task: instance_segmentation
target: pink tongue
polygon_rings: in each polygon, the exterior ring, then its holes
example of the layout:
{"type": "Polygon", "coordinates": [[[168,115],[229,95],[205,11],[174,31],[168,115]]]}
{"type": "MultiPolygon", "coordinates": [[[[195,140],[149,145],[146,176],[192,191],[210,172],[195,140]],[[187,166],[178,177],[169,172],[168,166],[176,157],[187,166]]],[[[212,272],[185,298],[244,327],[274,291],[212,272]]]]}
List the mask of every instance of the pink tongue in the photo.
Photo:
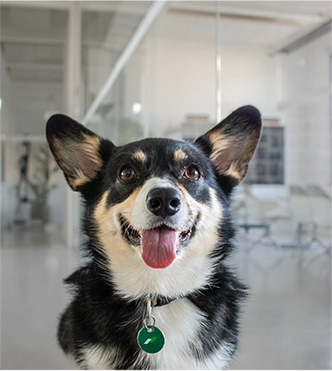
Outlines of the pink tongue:
{"type": "Polygon", "coordinates": [[[176,251],[178,244],[178,232],[174,230],[167,228],[158,228],[150,230],[145,230],[141,231],[141,243],[142,257],[144,261],[149,267],[154,268],[166,268],[175,260],[176,256],[176,251]]]}

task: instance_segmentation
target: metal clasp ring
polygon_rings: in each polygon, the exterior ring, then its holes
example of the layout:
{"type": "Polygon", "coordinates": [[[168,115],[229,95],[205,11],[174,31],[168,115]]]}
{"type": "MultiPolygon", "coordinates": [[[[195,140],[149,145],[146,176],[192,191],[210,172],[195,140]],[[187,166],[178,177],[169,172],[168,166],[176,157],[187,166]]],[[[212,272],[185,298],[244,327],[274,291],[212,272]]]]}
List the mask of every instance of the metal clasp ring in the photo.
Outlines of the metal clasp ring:
{"type": "Polygon", "coordinates": [[[150,328],[153,327],[154,327],[156,321],[155,318],[152,314],[152,309],[151,300],[150,298],[147,302],[147,315],[144,319],[143,321],[144,327],[148,330],[146,331],[150,332],[154,331],[150,328]]]}
{"type": "Polygon", "coordinates": [[[153,327],[154,327],[155,323],[155,321],[156,321],[154,316],[152,315],[149,317],[144,318],[143,322],[144,326],[147,330],[148,332],[152,332],[154,330],[150,328],[153,327]]]}

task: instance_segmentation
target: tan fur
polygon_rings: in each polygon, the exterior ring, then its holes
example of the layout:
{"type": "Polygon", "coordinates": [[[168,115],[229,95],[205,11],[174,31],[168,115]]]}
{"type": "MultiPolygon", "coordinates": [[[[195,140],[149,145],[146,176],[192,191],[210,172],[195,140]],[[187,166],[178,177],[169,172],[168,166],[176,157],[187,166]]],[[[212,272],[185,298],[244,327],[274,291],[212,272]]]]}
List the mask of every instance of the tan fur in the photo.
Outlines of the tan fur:
{"type": "Polygon", "coordinates": [[[99,155],[100,138],[97,136],[84,135],[84,141],[60,140],[54,137],[52,144],[54,155],[60,167],[67,176],[68,183],[75,192],[78,188],[78,187],[93,179],[96,174],[96,172],[102,165],[102,161],[99,155]]]}
{"type": "Polygon", "coordinates": [[[73,170],[74,180],[72,180],[70,181],[70,185],[73,190],[77,190],[79,186],[81,186],[90,180],[89,178],[85,176],[82,170],[78,168],[77,168],[73,170]]]}
{"type": "Polygon", "coordinates": [[[105,215],[107,211],[106,204],[108,196],[110,191],[108,189],[103,195],[101,199],[97,205],[94,211],[94,217],[96,221],[100,227],[105,223],[101,223],[102,220],[104,222],[103,218],[105,215]]]}
{"type": "Polygon", "coordinates": [[[216,192],[212,189],[209,190],[210,196],[212,201],[210,206],[204,203],[199,203],[193,198],[191,196],[184,187],[180,185],[179,187],[186,201],[190,206],[192,211],[196,212],[201,214],[201,220],[199,226],[202,228],[198,230],[198,233],[204,242],[204,251],[197,249],[195,254],[200,255],[208,253],[213,249],[219,238],[217,233],[216,224],[216,220],[222,220],[223,212],[220,204],[217,199],[216,192]]]}
{"type": "Polygon", "coordinates": [[[207,133],[212,145],[212,151],[210,158],[212,162],[219,172],[225,175],[230,176],[239,183],[242,181],[246,173],[247,165],[249,162],[254,151],[259,137],[251,142],[247,142],[244,137],[242,141],[234,137],[229,137],[219,132],[212,132],[207,133]]]}
{"type": "Polygon", "coordinates": [[[233,177],[235,179],[240,183],[241,182],[243,178],[239,172],[238,169],[241,167],[236,164],[237,163],[232,163],[229,168],[224,174],[233,177]]]}
{"type": "Polygon", "coordinates": [[[99,167],[102,166],[102,161],[99,155],[100,138],[97,136],[91,136],[84,134],[84,142],[78,145],[80,146],[82,145],[83,150],[87,153],[92,161],[96,163],[99,167]]]}
{"type": "Polygon", "coordinates": [[[188,157],[188,155],[181,149],[177,149],[174,153],[174,160],[178,162],[180,162],[187,159],[188,157]]]}
{"type": "Polygon", "coordinates": [[[138,161],[139,162],[144,163],[142,164],[146,163],[147,159],[146,153],[145,155],[142,151],[139,150],[137,151],[133,154],[132,158],[138,161]]]}

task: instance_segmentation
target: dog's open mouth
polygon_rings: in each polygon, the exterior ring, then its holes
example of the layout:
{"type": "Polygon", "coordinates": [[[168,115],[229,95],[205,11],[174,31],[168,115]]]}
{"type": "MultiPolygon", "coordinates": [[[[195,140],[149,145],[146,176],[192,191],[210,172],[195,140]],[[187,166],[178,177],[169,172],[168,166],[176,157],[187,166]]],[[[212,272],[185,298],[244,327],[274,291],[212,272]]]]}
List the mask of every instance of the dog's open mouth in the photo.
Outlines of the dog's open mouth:
{"type": "Polygon", "coordinates": [[[121,225],[122,235],[133,245],[140,246],[142,257],[145,263],[152,268],[167,268],[175,259],[180,247],[186,245],[195,232],[198,217],[195,222],[188,230],[182,231],[178,231],[165,225],[162,225],[156,228],[141,231],[135,230],[125,218],[122,215],[119,220],[121,225]]]}

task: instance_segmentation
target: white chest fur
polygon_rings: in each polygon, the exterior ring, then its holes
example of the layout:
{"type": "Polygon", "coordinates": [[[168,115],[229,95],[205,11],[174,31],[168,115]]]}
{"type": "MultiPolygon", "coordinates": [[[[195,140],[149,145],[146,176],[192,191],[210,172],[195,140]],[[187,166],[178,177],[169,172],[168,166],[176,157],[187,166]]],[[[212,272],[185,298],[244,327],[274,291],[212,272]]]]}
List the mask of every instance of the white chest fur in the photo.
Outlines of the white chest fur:
{"type": "Polygon", "coordinates": [[[205,317],[194,304],[187,299],[179,299],[163,307],[157,307],[153,309],[153,314],[156,319],[156,326],[162,330],[165,336],[166,341],[164,349],[157,354],[148,356],[157,369],[173,369],[177,370],[184,369],[220,369],[226,366],[228,360],[223,358],[222,350],[219,355],[215,355],[203,361],[198,361],[193,355],[193,346],[200,352],[201,350],[200,329],[204,324],[205,317]]]}
{"type": "MultiPolygon", "coordinates": [[[[198,369],[223,369],[227,368],[229,361],[226,350],[226,344],[221,346],[215,353],[201,361],[197,360],[194,356],[193,351],[194,347],[199,354],[201,351],[200,327],[204,325],[205,318],[198,308],[187,299],[179,299],[164,306],[153,308],[152,313],[156,320],[155,325],[165,334],[165,346],[158,354],[146,354],[143,350],[137,360],[137,366],[143,358],[147,359],[151,362],[153,369],[165,369],[176,370],[187,369],[191,370],[198,369]]],[[[89,369],[106,369],[117,356],[118,349],[108,349],[99,345],[98,347],[86,349],[85,356],[86,364],[89,369]]]]}

